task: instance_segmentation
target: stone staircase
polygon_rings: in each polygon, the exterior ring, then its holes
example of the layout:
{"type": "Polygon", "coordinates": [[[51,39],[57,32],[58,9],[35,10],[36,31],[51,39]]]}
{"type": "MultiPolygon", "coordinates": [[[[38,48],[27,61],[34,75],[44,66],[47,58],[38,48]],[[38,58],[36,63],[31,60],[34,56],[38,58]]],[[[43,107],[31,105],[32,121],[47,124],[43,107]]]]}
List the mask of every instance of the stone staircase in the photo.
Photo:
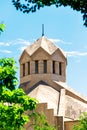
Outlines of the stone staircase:
{"type": "MultiPolygon", "coordinates": [[[[41,113],[39,112],[43,112],[45,115],[47,119],[47,120],[49,123],[50,124],[56,127],[56,130],[63,130],[62,125],[63,127],[63,118],[62,117],[58,117],[57,114],[55,117],[54,113],[54,109],[48,109],[48,107],[47,103],[39,103],[37,106],[36,112],[41,113]],[[60,125],[60,126],[59,127],[59,125],[60,125]]],[[[34,129],[29,127],[29,123],[25,126],[27,130],[32,130],[34,129]]]]}

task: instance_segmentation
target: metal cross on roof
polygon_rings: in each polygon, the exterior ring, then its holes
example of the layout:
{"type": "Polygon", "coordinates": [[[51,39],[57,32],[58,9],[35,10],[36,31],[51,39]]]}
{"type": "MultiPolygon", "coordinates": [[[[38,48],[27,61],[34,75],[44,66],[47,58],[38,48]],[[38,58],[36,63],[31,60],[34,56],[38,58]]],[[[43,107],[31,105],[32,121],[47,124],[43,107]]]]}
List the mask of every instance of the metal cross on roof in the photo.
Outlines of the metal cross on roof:
{"type": "Polygon", "coordinates": [[[44,24],[42,24],[42,36],[44,36],[44,24]]]}

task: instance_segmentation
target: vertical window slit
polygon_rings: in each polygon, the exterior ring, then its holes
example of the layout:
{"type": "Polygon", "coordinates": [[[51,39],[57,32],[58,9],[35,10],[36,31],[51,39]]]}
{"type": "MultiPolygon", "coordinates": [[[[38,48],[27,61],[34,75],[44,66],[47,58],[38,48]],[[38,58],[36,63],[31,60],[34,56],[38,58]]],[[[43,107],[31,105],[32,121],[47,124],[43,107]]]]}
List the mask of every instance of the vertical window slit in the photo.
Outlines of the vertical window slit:
{"type": "Polygon", "coordinates": [[[44,67],[44,73],[47,73],[47,60],[45,60],[43,61],[44,67]]]}
{"type": "Polygon", "coordinates": [[[38,71],[38,60],[36,60],[35,63],[35,72],[37,75],[38,71]]]}
{"type": "Polygon", "coordinates": [[[53,61],[53,74],[55,74],[55,61],[53,61]]]}
{"type": "Polygon", "coordinates": [[[30,73],[30,62],[27,62],[28,66],[28,76],[30,73]]]}
{"type": "Polygon", "coordinates": [[[59,75],[62,75],[62,64],[63,63],[59,62],[59,75]]]}
{"type": "Polygon", "coordinates": [[[23,76],[25,76],[25,64],[23,64],[23,76]]]}

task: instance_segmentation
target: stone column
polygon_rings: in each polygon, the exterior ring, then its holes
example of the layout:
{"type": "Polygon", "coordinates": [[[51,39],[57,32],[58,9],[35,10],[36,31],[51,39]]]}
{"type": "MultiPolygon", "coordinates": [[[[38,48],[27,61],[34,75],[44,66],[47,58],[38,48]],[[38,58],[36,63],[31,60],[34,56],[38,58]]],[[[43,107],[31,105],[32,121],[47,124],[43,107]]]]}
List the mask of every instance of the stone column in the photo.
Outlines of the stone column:
{"type": "Polygon", "coordinates": [[[24,65],[20,64],[20,77],[23,77],[23,66],[24,65]]]}
{"type": "Polygon", "coordinates": [[[39,62],[38,68],[39,66],[38,70],[39,68],[39,73],[42,74],[43,74],[43,61],[41,59],[39,62]]]}
{"type": "Polygon", "coordinates": [[[28,75],[28,63],[26,61],[25,66],[25,76],[28,75]]]}
{"type": "Polygon", "coordinates": [[[59,104],[58,116],[65,116],[65,89],[61,89],[60,93],[60,97],[59,104]]]}
{"type": "Polygon", "coordinates": [[[48,74],[52,74],[52,61],[51,60],[47,60],[47,72],[48,74]]]}
{"type": "Polygon", "coordinates": [[[58,62],[56,60],[55,65],[55,73],[58,74],[58,62]]]}
{"type": "Polygon", "coordinates": [[[58,130],[64,130],[64,121],[63,116],[59,116],[58,119],[58,130]]]}
{"type": "Polygon", "coordinates": [[[65,78],[66,81],[66,64],[64,63],[62,63],[62,74],[65,78]]]}
{"type": "Polygon", "coordinates": [[[30,74],[35,74],[35,61],[31,61],[30,64],[30,74]]]}

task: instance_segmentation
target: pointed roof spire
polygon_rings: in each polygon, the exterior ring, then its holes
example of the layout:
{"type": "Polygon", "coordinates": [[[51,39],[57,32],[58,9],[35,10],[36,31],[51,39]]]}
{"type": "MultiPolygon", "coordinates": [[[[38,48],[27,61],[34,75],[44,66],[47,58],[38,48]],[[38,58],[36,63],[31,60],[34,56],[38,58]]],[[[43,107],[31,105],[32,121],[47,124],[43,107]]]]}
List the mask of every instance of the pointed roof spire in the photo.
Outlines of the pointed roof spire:
{"type": "Polygon", "coordinates": [[[42,24],[42,36],[44,36],[44,24],[42,24]]]}

